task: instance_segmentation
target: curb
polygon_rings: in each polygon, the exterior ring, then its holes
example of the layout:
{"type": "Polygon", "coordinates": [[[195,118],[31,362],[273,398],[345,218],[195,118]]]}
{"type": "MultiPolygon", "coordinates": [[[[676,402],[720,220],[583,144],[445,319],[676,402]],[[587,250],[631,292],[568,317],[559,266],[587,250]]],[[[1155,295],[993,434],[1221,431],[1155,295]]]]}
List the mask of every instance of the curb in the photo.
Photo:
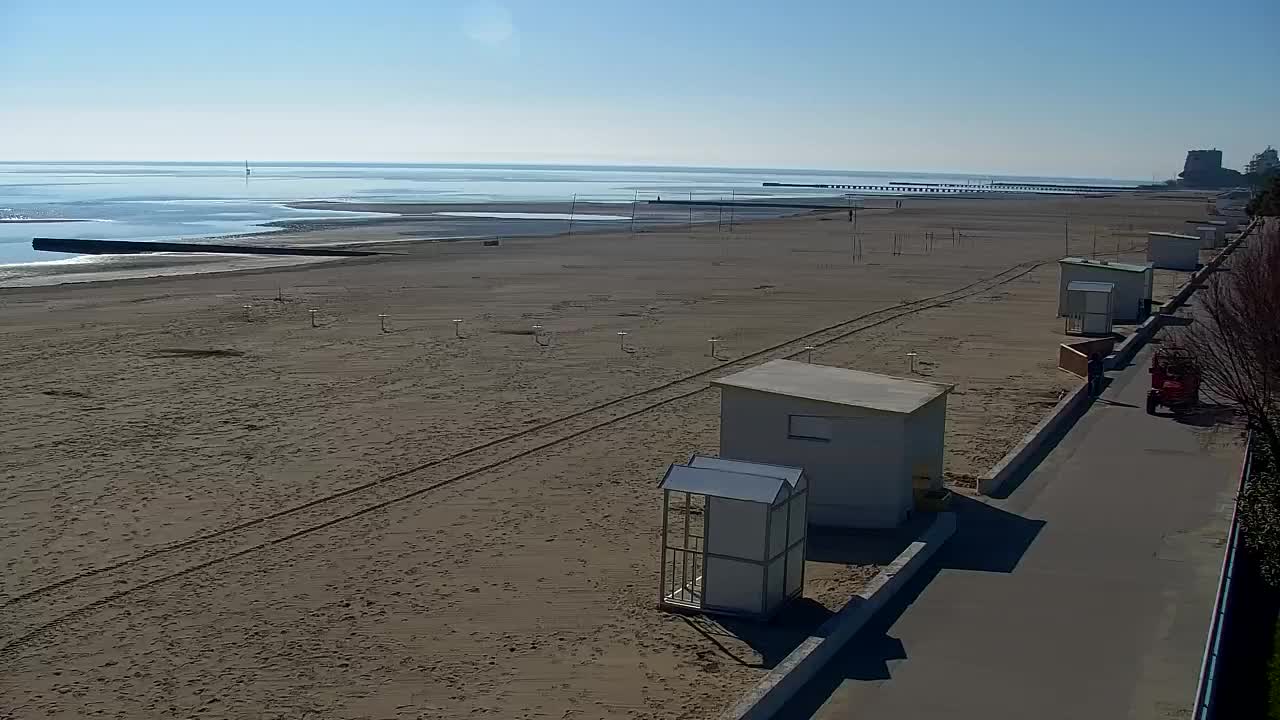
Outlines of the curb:
{"type": "Polygon", "coordinates": [[[992,495],[1000,492],[1003,487],[1022,467],[1025,462],[1043,447],[1044,443],[1065,424],[1074,418],[1083,407],[1088,404],[1089,396],[1087,382],[1069,393],[1012,449],[994,466],[978,478],[977,488],[979,493],[985,495],[992,495]]]}
{"type": "Polygon", "coordinates": [[[936,552],[956,530],[955,513],[939,513],[930,526],[837,613],[822,624],[815,634],[805,639],[769,672],[766,677],[744,694],[734,706],[719,716],[719,720],[762,720],[772,717],[841,650],[853,636],[936,552]]]}

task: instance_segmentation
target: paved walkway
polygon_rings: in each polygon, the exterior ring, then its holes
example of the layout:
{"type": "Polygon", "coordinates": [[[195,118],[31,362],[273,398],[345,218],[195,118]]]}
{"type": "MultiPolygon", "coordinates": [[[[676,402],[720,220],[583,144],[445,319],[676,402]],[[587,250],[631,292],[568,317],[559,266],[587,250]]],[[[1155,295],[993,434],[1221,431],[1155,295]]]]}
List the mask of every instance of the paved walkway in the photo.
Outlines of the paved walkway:
{"type": "Polygon", "coordinates": [[[932,718],[987,720],[1039,718],[1189,718],[1242,456],[1238,429],[1195,426],[1144,414],[1143,401],[1148,384],[1149,349],[1142,352],[1007,500],[960,502],[959,532],[901,598],[850,644],[844,655],[802,693],[784,716],[881,720],[932,718]]]}

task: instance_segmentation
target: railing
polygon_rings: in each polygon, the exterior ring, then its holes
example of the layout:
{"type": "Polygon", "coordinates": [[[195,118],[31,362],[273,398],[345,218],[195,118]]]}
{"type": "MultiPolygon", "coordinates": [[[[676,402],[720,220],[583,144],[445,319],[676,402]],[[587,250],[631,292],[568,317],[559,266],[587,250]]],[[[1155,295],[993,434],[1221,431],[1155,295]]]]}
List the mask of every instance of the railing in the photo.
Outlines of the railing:
{"type": "Polygon", "coordinates": [[[1246,441],[1246,451],[1237,491],[1237,503],[1233,512],[1226,552],[1221,573],[1198,683],[1193,714],[1194,720],[1211,720],[1214,716],[1214,702],[1223,630],[1230,606],[1239,540],[1239,500],[1250,472],[1252,457],[1252,433],[1246,441]]]}
{"type": "MultiPolygon", "coordinates": [[[[667,548],[667,556],[664,560],[664,593],[663,602],[700,609],[703,604],[703,580],[705,569],[705,557],[702,551],[693,549],[667,548]]],[[[695,545],[700,545],[700,538],[695,538],[695,545]]]]}

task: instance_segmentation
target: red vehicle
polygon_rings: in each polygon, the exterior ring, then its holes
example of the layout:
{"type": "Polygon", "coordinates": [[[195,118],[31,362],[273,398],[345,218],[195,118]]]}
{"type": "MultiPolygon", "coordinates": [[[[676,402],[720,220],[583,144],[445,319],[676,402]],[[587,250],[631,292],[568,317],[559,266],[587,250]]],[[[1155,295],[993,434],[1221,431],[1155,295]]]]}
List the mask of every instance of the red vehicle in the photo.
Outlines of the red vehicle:
{"type": "Polygon", "coordinates": [[[1146,409],[1149,414],[1154,414],[1157,408],[1162,405],[1175,411],[1186,409],[1197,405],[1199,400],[1200,372],[1192,359],[1184,353],[1170,349],[1160,349],[1154,353],[1150,369],[1151,377],[1151,388],[1147,394],[1146,409]]]}

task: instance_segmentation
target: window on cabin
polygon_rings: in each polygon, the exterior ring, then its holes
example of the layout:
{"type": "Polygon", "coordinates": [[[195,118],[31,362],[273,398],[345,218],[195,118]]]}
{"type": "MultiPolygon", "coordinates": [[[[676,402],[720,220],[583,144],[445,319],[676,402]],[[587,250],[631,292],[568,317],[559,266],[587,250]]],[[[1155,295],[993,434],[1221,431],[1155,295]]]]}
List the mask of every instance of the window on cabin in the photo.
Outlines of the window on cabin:
{"type": "Polygon", "coordinates": [[[833,430],[831,418],[819,416],[797,415],[789,415],[788,438],[793,439],[827,442],[831,442],[833,430]]]}

